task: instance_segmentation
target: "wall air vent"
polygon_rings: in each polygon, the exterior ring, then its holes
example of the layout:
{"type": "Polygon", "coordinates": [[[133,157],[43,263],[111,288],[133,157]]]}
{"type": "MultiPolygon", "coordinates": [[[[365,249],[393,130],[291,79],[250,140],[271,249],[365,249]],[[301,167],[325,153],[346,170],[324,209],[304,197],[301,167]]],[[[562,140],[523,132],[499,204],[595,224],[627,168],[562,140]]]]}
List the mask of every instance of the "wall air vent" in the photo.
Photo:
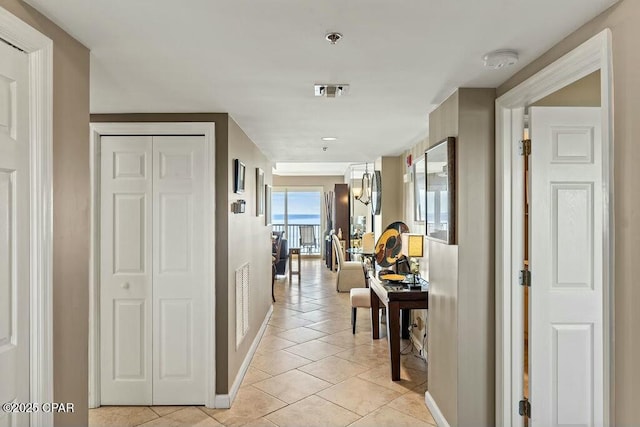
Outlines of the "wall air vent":
{"type": "Polygon", "coordinates": [[[235,271],[236,291],[235,300],[236,298],[236,350],[249,330],[249,300],[250,272],[249,263],[246,263],[235,271]]]}
{"type": "Polygon", "coordinates": [[[316,97],[322,97],[333,98],[346,95],[349,89],[349,84],[314,84],[314,93],[316,97]]]}

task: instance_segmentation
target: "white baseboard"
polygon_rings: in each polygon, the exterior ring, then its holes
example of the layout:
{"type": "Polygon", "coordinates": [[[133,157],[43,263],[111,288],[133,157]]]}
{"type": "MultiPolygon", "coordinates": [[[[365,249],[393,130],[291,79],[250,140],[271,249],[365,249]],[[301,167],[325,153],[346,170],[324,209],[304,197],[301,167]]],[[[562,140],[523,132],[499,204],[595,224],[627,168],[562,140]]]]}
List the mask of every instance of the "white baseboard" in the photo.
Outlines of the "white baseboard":
{"type": "Polygon", "coordinates": [[[256,351],[260,341],[266,329],[269,320],[273,312],[273,305],[271,305],[255,338],[248,352],[230,389],[229,394],[216,394],[215,399],[215,408],[230,408],[237,394],[246,373],[256,351]]]}
{"type": "Polygon", "coordinates": [[[428,391],[425,394],[425,402],[435,421],[438,427],[451,427],[447,421],[433,398],[428,391]]]}

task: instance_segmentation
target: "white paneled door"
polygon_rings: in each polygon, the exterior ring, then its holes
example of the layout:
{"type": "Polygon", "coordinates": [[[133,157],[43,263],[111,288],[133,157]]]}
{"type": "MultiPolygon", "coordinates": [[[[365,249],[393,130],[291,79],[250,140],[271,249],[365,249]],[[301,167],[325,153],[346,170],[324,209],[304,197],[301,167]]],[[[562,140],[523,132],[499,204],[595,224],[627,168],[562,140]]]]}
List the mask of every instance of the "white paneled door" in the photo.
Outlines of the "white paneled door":
{"type": "Polygon", "coordinates": [[[604,224],[602,145],[601,140],[601,109],[581,107],[532,107],[530,111],[531,125],[531,232],[530,383],[531,418],[533,426],[603,426],[604,420],[603,272],[604,224]]]}
{"type": "Polygon", "coordinates": [[[204,192],[204,136],[102,136],[101,141],[101,329],[101,405],[204,404],[205,396],[203,315],[204,301],[204,192]]]}
{"type": "Polygon", "coordinates": [[[157,405],[178,404],[204,404],[205,395],[204,366],[205,353],[204,338],[204,220],[204,137],[192,136],[154,136],[153,141],[153,333],[153,403],[157,405]]]}
{"type": "MultiPolygon", "coordinates": [[[[29,182],[29,111],[28,58],[26,54],[0,41],[0,403],[12,402],[29,403],[30,389],[30,374],[29,369],[30,347],[29,319],[30,311],[29,295],[30,277],[29,273],[30,247],[29,221],[30,215],[29,182]]],[[[0,410],[0,426],[28,425],[28,414],[8,413],[0,410]]]]}

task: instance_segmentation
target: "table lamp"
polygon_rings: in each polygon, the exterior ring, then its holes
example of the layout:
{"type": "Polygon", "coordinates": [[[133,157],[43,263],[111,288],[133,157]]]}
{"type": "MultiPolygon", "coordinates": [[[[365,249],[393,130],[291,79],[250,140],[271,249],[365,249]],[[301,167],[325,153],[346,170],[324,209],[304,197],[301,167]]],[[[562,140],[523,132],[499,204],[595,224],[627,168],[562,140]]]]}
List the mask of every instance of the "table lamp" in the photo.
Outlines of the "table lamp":
{"type": "Polygon", "coordinates": [[[362,252],[367,254],[371,254],[375,252],[375,246],[374,235],[373,231],[368,233],[364,233],[362,236],[361,243],[362,252]]]}
{"type": "Polygon", "coordinates": [[[406,256],[410,263],[411,268],[411,272],[413,275],[413,285],[416,286],[416,276],[419,275],[419,263],[417,258],[422,258],[424,255],[424,238],[423,234],[401,233],[402,245],[402,254],[406,256]]]}

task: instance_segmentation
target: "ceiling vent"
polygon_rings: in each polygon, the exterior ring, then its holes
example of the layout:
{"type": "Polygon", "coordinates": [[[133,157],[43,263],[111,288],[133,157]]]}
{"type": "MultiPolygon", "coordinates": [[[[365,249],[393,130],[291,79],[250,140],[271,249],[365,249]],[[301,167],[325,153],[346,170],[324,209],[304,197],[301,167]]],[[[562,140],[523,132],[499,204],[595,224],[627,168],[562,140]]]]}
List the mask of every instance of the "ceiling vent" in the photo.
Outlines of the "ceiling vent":
{"type": "Polygon", "coordinates": [[[314,91],[316,97],[322,97],[333,98],[346,95],[348,93],[349,85],[347,84],[314,84],[314,91]]]}

